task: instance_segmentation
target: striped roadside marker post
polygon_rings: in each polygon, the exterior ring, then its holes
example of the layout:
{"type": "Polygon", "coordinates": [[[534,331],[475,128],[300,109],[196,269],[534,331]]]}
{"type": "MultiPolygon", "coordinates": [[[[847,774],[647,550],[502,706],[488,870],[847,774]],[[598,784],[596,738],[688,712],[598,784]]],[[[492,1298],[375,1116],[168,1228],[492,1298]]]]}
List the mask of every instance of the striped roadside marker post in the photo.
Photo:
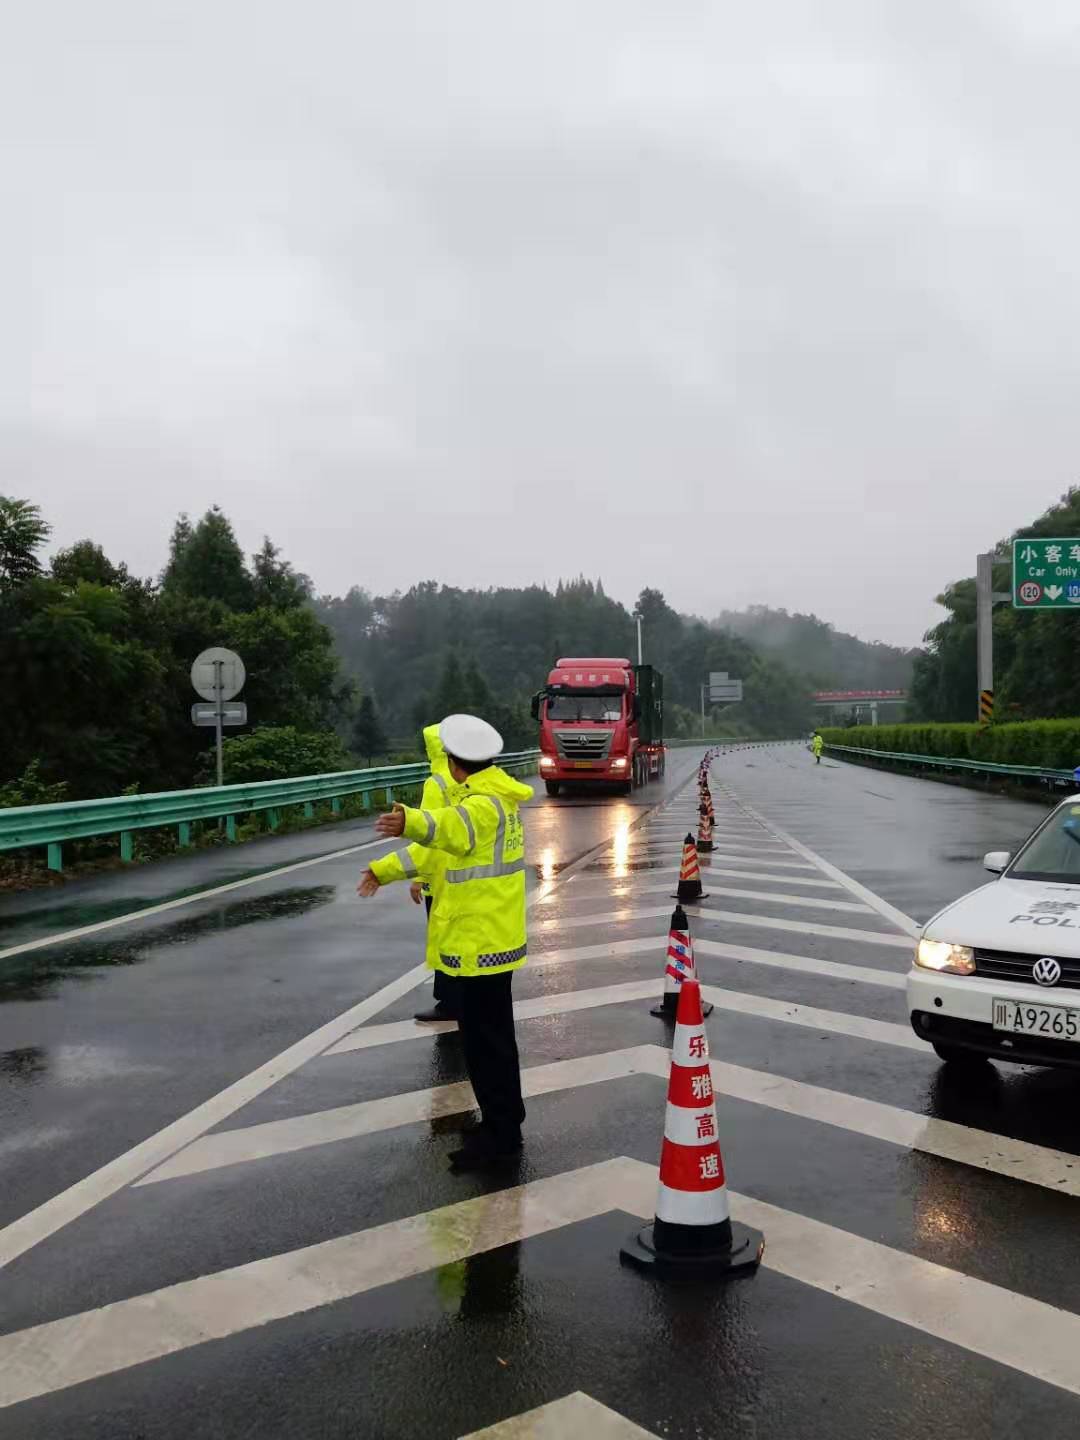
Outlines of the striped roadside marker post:
{"type": "Polygon", "coordinates": [[[620,1261],[657,1276],[729,1278],[756,1270],[765,1246],[763,1234],[731,1220],[723,1163],[718,1142],[716,1114],[698,981],[688,979],[682,984],[675,1032],[654,1223],[641,1229],[620,1251],[620,1261]]]}
{"type": "MultiPolygon", "coordinates": [[[[672,915],[665,961],[664,990],[662,998],[650,1012],[654,1016],[675,1022],[681,990],[685,979],[697,979],[688,919],[681,906],[677,906],[672,915]]],[[[709,1002],[702,1002],[704,1014],[712,1013],[713,1005],[709,1002]]]]}
{"type": "Polygon", "coordinates": [[[692,833],[687,833],[684,842],[677,891],[673,897],[682,904],[695,902],[708,897],[703,891],[698,861],[697,848],[692,833]]]}

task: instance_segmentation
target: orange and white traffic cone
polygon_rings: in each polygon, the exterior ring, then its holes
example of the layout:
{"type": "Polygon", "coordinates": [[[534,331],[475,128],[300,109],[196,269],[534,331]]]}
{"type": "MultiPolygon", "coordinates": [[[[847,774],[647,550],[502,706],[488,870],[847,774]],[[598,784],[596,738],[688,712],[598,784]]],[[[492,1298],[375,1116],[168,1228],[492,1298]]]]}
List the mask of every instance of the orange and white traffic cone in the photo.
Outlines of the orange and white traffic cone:
{"type": "Polygon", "coordinates": [[[715,1105],[698,981],[689,978],[682,984],[675,1030],[655,1218],[621,1248],[620,1260],[641,1270],[661,1276],[729,1278],[756,1270],[765,1248],[762,1233],[731,1221],[723,1163],[719,1146],[715,1105]]]}
{"type": "MultiPolygon", "coordinates": [[[[653,1016],[675,1021],[679,998],[684,980],[697,978],[688,918],[679,904],[672,913],[666,954],[664,978],[664,992],[661,1000],[650,1012],[653,1016]]],[[[703,1002],[704,1015],[711,1013],[713,1006],[708,1002],[703,1002]]]]}
{"type": "Polygon", "coordinates": [[[712,828],[708,814],[703,809],[700,815],[698,836],[696,843],[698,854],[711,852],[713,848],[712,833],[712,828]]]}
{"type": "Polygon", "coordinates": [[[681,903],[692,903],[708,897],[704,894],[701,881],[696,845],[692,834],[688,833],[684,842],[677,892],[674,897],[681,903]]]}

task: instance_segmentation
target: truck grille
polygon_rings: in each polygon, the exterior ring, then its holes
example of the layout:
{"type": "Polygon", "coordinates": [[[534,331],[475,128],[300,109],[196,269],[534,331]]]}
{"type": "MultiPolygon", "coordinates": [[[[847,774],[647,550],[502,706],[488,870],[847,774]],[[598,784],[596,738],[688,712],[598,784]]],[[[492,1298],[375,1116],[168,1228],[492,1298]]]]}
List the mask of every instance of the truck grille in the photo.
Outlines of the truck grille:
{"type": "Polygon", "coordinates": [[[556,730],[554,736],[559,754],[563,759],[578,760],[599,760],[607,758],[614,734],[613,730],[590,731],[556,730]]]}
{"type": "MultiPolygon", "coordinates": [[[[975,953],[976,974],[989,978],[1016,983],[1036,984],[1032,972],[1039,955],[976,948],[975,953]]],[[[1055,987],[1038,987],[1044,989],[1080,988],[1080,960],[1055,957],[1062,968],[1062,976],[1055,987]]]]}

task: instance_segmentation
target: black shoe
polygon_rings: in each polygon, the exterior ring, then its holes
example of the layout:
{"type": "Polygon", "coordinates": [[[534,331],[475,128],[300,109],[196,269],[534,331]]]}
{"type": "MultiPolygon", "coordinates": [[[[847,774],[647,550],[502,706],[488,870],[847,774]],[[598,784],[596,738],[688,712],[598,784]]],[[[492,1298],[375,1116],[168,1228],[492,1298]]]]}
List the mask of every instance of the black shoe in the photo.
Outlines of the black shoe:
{"type": "Polygon", "coordinates": [[[446,1022],[457,1022],[457,1017],[445,1007],[437,1003],[431,1009],[415,1013],[413,1018],[417,1021],[425,1023],[446,1022]]]}
{"type": "Polygon", "coordinates": [[[453,1169],[459,1172],[489,1170],[494,1169],[513,1161],[521,1154],[522,1142],[520,1131],[516,1136],[497,1143],[482,1126],[466,1134],[463,1147],[450,1153],[448,1158],[453,1169]]]}

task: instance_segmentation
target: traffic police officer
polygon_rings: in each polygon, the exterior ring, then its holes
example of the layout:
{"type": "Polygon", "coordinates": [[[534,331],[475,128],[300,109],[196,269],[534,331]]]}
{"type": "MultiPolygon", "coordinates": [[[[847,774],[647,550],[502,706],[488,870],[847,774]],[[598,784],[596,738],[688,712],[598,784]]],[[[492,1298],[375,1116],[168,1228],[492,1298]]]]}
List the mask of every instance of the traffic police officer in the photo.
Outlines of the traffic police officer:
{"type": "Polygon", "coordinates": [[[357,887],[361,895],[373,895],[383,884],[420,878],[435,851],[443,864],[441,882],[434,888],[427,940],[427,965],[459,980],[460,1027],[467,1070],[481,1113],[481,1124],[450,1157],[457,1169],[487,1169],[519,1151],[524,1114],[512,1003],[512,975],[526,960],[526,929],[524,835],[517,807],[532,797],[532,791],[491,762],[504,748],[498,732],[478,717],[453,714],[440,723],[439,734],[456,786],[448,792],[448,803],[436,811],[399,806],[376,822],[379,835],[405,837],[411,845],[372,863],[357,887]]]}

